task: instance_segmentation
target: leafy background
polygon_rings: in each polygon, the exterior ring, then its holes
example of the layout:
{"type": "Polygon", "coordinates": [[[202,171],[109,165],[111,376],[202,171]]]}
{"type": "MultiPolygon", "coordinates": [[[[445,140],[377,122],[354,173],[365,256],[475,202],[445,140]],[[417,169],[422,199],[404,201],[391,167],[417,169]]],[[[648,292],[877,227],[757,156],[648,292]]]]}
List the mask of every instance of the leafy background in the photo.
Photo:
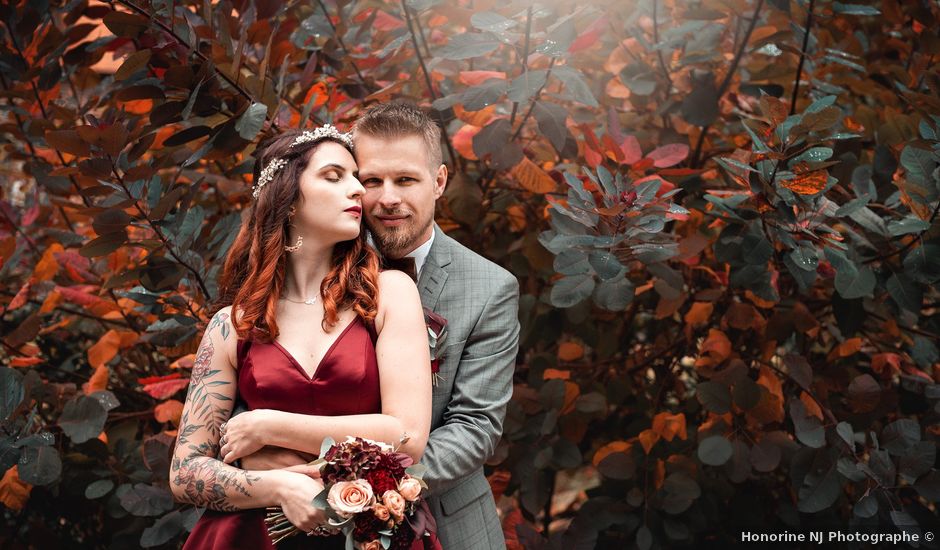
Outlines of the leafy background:
{"type": "Polygon", "coordinates": [[[487,467],[510,548],[669,547],[737,539],[741,528],[804,531],[821,526],[921,530],[935,528],[940,476],[937,471],[940,241],[940,45],[937,3],[759,0],[535,2],[379,0],[27,1],[0,4],[0,72],[3,148],[0,205],[0,420],[0,500],[4,504],[0,541],[4,547],[178,547],[200,512],[174,503],[167,488],[168,463],[197,339],[207,320],[222,259],[250,200],[251,151],[263,137],[279,130],[333,122],[346,128],[365,105],[404,96],[432,108],[445,129],[446,159],[453,172],[438,220],[451,235],[510,269],[521,280],[522,343],[503,440],[487,467]]]}

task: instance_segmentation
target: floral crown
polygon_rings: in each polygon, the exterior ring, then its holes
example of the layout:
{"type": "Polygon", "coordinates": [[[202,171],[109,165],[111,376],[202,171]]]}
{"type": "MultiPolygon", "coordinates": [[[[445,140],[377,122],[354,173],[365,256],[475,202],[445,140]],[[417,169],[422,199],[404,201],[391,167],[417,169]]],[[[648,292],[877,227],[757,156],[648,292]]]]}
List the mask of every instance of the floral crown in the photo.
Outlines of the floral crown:
{"type": "MultiPolygon", "coordinates": [[[[353,142],[350,134],[340,132],[337,128],[330,124],[327,124],[314,130],[306,130],[296,137],[289,147],[289,150],[297,145],[308,142],[314,142],[329,138],[339,141],[351,149],[353,148],[353,142]]],[[[287,164],[286,160],[282,158],[276,158],[261,170],[258,180],[253,189],[253,198],[258,199],[262,188],[273,179],[277,172],[287,164]]]]}

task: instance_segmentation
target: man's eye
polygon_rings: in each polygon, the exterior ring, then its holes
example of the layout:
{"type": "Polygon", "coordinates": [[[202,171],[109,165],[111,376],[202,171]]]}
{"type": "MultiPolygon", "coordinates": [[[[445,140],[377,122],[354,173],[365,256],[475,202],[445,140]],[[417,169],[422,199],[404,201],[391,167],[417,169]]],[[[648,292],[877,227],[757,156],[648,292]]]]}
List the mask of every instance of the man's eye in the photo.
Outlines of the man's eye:
{"type": "Polygon", "coordinates": [[[411,181],[415,181],[414,178],[408,177],[403,177],[398,180],[400,181],[408,182],[411,181]]]}

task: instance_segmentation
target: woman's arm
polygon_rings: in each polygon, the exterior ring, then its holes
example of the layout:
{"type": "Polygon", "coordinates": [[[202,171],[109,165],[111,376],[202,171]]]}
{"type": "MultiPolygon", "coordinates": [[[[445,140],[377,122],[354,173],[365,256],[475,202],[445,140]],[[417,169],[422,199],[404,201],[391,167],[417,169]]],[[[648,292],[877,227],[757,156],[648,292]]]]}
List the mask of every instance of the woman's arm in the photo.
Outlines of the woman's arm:
{"type": "Polygon", "coordinates": [[[371,414],[336,416],[315,416],[268,410],[251,411],[238,415],[226,425],[226,443],[219,454],[227,464],[267,445],[287,448],[317,454],[323,440],[328,437],[340,442],[348,436],[357,436],[380,441],[397,446],[403,435],[409,437],[399,450],[419,461],[426,444],[430,428],[431,406],[431,370],[426,326],[417,287],[408,276],[398,271],[388,271],[380,273],[378,314],[376,320],[378,339],[376,345],[380,382],[382,414],[371,414]]]}
{"type": "Polygon", "coordinates": [[[323,519],[316,509],[303,503],[311,501],[323,485],[305,475],[284,471],[257,472],[241,470],[225,464],[216,458],[219,447],[219,426],[230,417],[236,389],[235,355],[236,337],[230,318],[231,308],[224,308],[213,317],[203,337],[193,366],[190,384],[181,419],[169,477],[172,493],[178,501],[225,511],[281,505],[292,522],[302,528],[312,528],[323,519]]]}

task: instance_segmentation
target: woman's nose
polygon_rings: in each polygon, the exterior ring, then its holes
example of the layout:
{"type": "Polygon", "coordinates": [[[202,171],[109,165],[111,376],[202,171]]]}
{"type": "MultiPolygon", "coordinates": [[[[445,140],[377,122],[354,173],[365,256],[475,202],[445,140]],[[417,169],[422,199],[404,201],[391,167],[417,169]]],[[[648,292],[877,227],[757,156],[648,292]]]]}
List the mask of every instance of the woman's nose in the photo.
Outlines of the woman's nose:
{"type": "Polygon", "coordinates": [[[352,178],[353,182],[350,188],[350,197],[361,197],[365,192],[365,188],[357,178],[354,177],[352,178]]]}

